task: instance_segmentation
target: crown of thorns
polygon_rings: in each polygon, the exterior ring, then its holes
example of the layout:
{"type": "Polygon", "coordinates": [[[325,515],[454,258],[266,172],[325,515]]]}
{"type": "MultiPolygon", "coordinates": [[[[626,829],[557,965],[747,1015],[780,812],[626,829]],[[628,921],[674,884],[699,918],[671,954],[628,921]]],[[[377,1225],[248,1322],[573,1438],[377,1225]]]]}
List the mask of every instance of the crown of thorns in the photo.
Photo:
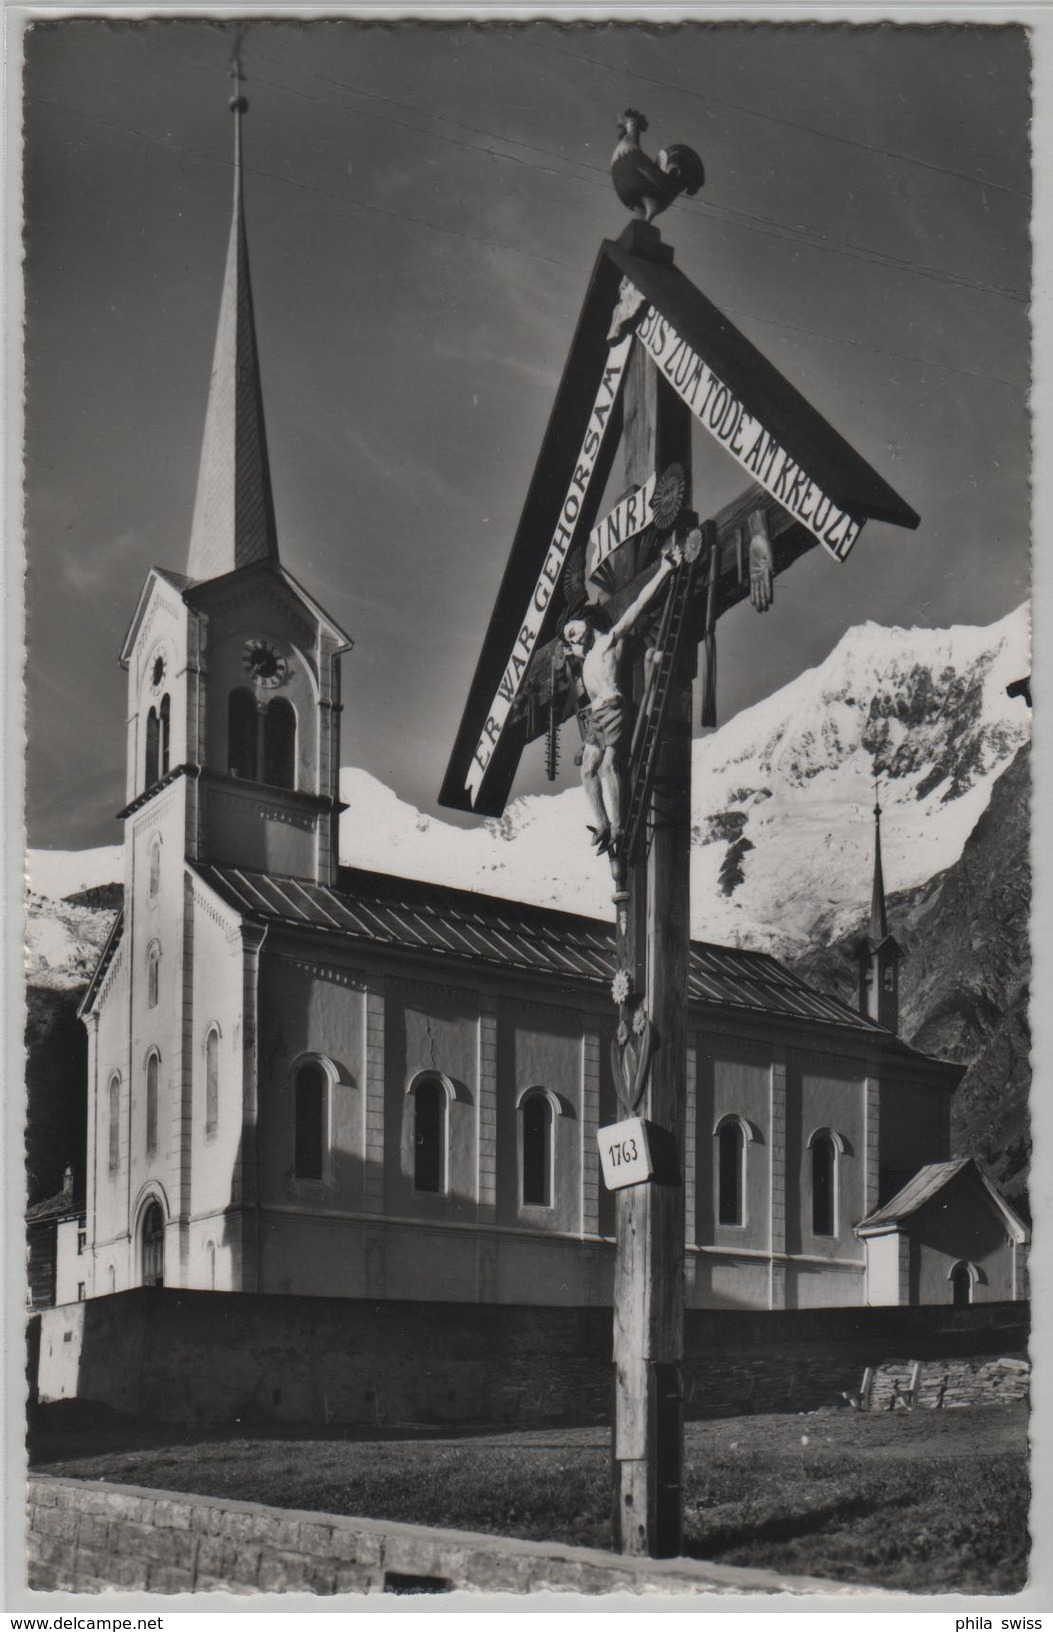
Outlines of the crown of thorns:
{"type": "Polygon", "coordinates": [[[581,603],[564,614],[562,621],[562,629],[574,622],[583,622],[599,632],[605,632],[609,627],[609,621],[603,609],[595,603],[586,601],[581,603]]]}

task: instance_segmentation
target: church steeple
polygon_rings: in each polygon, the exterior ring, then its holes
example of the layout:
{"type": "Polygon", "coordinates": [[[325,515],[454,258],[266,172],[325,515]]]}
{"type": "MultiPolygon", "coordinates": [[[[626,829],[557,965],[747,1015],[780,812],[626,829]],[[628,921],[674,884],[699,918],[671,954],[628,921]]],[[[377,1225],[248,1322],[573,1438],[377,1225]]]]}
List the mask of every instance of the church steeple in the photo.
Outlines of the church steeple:
{"type": "Polygon", "coordinates": [[[240,65],[236,58],[232,71],[235,89],[229,104],[234,118],[234,180],[233,215],[224,276],[190,545],[188,574],[195,581],[210,579],[259,561],[279,561],[267,449],[244,216],[242,177],[242,119],[248,105],[241,91],[240,65]]]}
{"type": "Polygon", "coordinates": [[[875,845],[871,908],[868,932],[857,944],[857,958],[859,966],[859,1012],[896,1032],[899,1026],[898,986],[901,949],[888,930],[881,846],[881,808],[877,790],[875,769],[875,845]]]}
{"type": "Polygon", "coordinates": [[[872,943],[877,947],[886,939],[888,934],[883,875],[881,847],[881,808],[875,782],[875,804],[874,808],[875,830],[874,869],[869,937],[872,943]]]}

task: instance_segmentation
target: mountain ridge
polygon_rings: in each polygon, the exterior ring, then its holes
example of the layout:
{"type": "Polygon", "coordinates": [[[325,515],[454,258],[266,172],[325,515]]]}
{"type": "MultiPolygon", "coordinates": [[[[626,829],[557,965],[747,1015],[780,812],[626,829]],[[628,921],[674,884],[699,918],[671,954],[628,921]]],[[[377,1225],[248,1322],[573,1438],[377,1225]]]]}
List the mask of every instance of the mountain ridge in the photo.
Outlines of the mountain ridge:
{"type": "MultiPolygon", "coordinates": [[[[844,635],[825,660],[693,745],[691,928],[695,938],[770,952],[793,959],[820,941],[836,941],[869,899],[873,849],[874,772],[879,779],[886,883],[893,890],[917,888],[957,860],[990,798],[992,786],[1029,734],[1027,710],[1004,693],[1028,666],[1028,611],[1023,607],[991,626],[905,631],[866,623],[844,635]]],[[[585,797],[580,787],[515,799],[502,816],[467,829],[422,813],[362,768],[346,767],[341,772],[342,817],[339,854],[343,863],[610,919],[611,884],[607,863],[589,851],[585,797]]],[[[29,851],[29,963],[35,979],[62,984],[64,967],[86,979],[79,943],[99,947],[108,927],[98,891],[122,875],[119,846],[90,851],[29,851]],[[103,916],[92,922],[93,894],[103,916]]]]}

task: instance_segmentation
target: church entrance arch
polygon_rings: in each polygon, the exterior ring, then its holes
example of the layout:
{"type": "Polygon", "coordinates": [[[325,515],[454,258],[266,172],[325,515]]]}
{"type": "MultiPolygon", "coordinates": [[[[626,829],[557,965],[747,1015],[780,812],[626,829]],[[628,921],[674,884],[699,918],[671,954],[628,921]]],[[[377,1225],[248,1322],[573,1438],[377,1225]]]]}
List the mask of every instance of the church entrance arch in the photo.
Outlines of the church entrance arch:
{"type": "Polygon", "coordinates": [[[164,1285],[165,1231],[165,1218],[160,1203],[153,1199],[147,1206],[143,1214],[140,1232],[141,1240],[142,1284],[146,1286],[160,1287],[164,1285]]]}

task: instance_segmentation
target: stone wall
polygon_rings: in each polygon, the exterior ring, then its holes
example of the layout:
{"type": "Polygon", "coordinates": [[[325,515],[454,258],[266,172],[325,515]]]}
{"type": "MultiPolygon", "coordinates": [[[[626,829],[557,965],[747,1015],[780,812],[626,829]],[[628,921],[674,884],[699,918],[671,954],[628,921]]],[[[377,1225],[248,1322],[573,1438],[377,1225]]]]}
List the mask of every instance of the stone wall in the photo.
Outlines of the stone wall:
{"type": "Polygon", "coordinates": [[[901,1402],[924,1408],[952,1408],[986,1403],[1025,1400],[1029,1397],[1030,1367],[1026,1360],[1016,1357],[1002,1356],[990,1359],[974,1358],[945,1359],[922,1362],[893,1362],[876,1368],[867,1391],[870,1410],[895,1409],[901,1402]]]}
{"type": "Polygon", "coordinates": [[[29,1480],[28,1583],[35,1591],[96,1592],[115,1590],[172,1594],[215,1591],[242,1594],[300,1591],[324,1595],[407,1591],[444,1592],[461,1588],[490,1593],[541,1591],[607,1593],[657,1588],[676,1593],[830,1592],[830,1582],[681,1559],[662,1561],[626,1558],[596,1550],[371,1520],[272,1508],[253,1503],[35,1476],[29,1480]]]}
{"type": "MultiPolygon", "coordinates": [[[[78,1398],[158,1421],[212,1422],[255,1421],[371,1424],[485,1422],[607,1421],[611,1404],[611,1310],[409,1303],[260,1296],[146,1288],[46,1311],[40,1316],[39,1396],[42,1402],[78,1398]]],[[[865,1367],[891,1363],[973,1361],[1025,1355],[1029,1306],[1017,1302],[966,1307],[687,1312],[685,1319],[685,1395],[687,1416],[696,1418],[753,1412],[807,1410],[837,1403],[841,1392],[859,1389],[865,1367]]],[[[1000,1397],[988,1375],[984,1397],[1000,1397]]]]}

